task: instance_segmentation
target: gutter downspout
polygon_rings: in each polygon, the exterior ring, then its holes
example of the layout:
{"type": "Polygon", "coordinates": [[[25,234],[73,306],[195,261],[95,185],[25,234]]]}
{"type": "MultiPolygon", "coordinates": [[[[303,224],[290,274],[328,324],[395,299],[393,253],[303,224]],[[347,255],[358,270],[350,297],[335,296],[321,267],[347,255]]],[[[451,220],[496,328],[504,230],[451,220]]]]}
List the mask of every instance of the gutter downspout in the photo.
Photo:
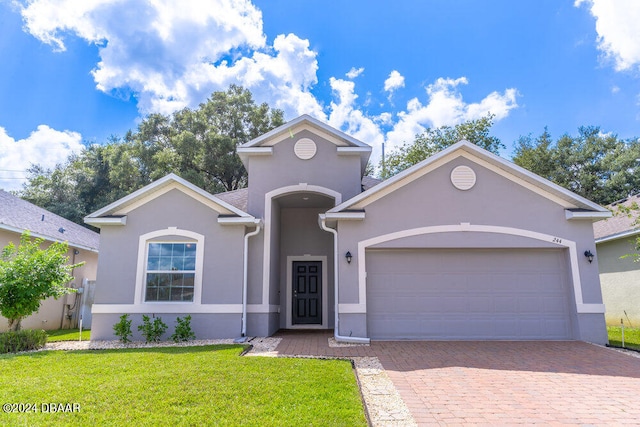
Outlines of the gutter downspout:
{"type": "Polygon", "coordinates": [[[260,233],[261,229],[261,221],[257,219],[256,224],[256,228],[253,232],[247,233],[244,237],[243,271],[243,285],[242,308],[242,319],[241,336],[246,338],[247,316],[247,299],[248,277],[248,242],[249,238],[256,235],[260,233]]]}
{"type": "Polygon", "coordinates": [[[348,337],[339,335],[339,316],[338,309],[339,293],[338,276],[339,278],[338,269],[338,247],[337,230],[331,228],[326,225],[326,218],[324,214],[319,215],[320,223],[320,227],[325,231],[332,233],[334,238],[334,311],[335,315],[334,334],[334,339],[338,342],[369,344],[371,339],[362,337],[348,337]]]}

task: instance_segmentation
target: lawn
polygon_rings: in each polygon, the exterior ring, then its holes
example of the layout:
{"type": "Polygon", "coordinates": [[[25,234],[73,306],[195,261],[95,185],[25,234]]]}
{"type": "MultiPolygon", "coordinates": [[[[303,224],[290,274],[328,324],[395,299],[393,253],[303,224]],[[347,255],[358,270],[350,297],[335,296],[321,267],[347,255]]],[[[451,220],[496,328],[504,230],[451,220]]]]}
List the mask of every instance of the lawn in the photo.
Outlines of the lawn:
{"type": "MultiPolygon", "coordinates": [[[[640,329],[636,328],[624,328],[625,347],[628,348],[638,350],[640,351],[640,329]]],[[[608,333],[609,343],[611,346],[622,347],[622,337],[621,328],[617,326],[608,326],[607,329],[608,333]]]]}
{"type": "Polygon", "coordinates": [[[326,426],[367,426],[358,388],[350,362],[341,360],[330,360],[254,357],[238,357],[243,347],[235,345],[219,346],[155,348],[89,351],[46,351],[28,354],[0,356],[0,403],[17,403],[34,404],[40,411],[36,413],[8,414],[0,413],[0,425],[194,425],[227,425],[280,426],[289,425],[326,426]],[[67,408],[80,407],[79,411],[68,413],[45,413],[41,410],[52,408],[44,404],[71,404],[67,408]]]}
{"type": "MultiPolygon", "coordinates": [[[[79,329],[64,329],[62,330],[51,330],[45,331],[48,336],[47,342],[68,341],[78,341],[80,337],[79,329]]],[[[82,334],[82,341],[89,341],[90,337],[90,330],[83,329],[82,334]]]]}

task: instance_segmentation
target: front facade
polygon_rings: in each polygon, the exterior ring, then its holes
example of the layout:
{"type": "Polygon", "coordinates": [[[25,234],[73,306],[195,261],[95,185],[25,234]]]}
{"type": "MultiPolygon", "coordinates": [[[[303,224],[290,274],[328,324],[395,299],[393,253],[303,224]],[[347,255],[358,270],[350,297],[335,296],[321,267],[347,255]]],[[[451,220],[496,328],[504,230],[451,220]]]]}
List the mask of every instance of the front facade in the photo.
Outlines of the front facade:
{"type": "Polygon", "coordinates": [[[239,147],[238,152],[249,174],[249,188],[213,196],[172,174],[85,218],[87,222],[101,227],[101,254],[91,339],[113,339],[112,327],[121,314],[131,314],[135,325],[143,314],[155,314],[171,325],[175,317],[190,314],[197,337],[269,336],[279,329],[311,328],[334,329],[337,340],[363,342],[373,339],[576,339],[604,343],[606,336],[597,265],[588,263],[582,252],[595,251],[591,221],[608,215],[608,211],[467,142],[461,142],[382,183],[362,176],[372,148],[306,115],[239,147]]]}

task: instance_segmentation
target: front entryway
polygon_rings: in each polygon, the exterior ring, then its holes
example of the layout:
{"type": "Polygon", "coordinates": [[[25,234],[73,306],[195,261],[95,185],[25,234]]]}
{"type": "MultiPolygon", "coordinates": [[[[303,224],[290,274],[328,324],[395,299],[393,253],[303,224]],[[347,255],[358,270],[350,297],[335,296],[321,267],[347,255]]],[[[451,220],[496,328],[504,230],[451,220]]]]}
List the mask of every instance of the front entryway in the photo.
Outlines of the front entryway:
{"type": "Polygon", "coordinates": [[[318,325],[322,324],[322,263],[319,261],[294,261],[292,267],[293,272],[292,283],[293,287],[292,292],[292,323],[295,325],[318,325]]]}

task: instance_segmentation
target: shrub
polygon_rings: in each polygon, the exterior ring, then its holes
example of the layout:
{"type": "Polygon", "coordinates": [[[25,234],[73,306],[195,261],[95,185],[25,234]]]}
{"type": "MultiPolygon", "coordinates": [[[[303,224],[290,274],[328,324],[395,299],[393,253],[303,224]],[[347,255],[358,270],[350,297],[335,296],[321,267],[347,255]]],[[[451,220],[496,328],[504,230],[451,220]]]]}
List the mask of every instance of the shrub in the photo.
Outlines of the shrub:
{"type": "Polygon", "coordinates": [[[126,343],[131,342],[130,338],[132,334],[131,325],[132,321],[128,319],[129,314],[124,314],[120,317],[120,321],[113,326],[114,334],[119,337],[121,342],[126,343]]]}
{"type": "Polygon", "coordinates": [[[171,338],[175,342],[183,342],[195,339],[195,335],[191,328],[190,322],[192,316],[188,315],[183,318],[177,317],[175,331],[171,338]]]}
{"type": "Polygon", "coordinates": [[[11,331],[3,333],[0,333],[0,354],[5,353],[12,353],[40,349],[46,344],[47,338],[47,333],[43,330],[22,330],[18,331],[11,331]]]}
{"type": "Polygon", "coordinates": [[[143,324],[138,326],[138,330],[141,331],[142,335],[144,336],[147,343],[160,341],[161,336],[166,332],[167,326],[161,319],[160,317],[155,317],[152,323],[149,316],[143,314],[143,324]]]}

